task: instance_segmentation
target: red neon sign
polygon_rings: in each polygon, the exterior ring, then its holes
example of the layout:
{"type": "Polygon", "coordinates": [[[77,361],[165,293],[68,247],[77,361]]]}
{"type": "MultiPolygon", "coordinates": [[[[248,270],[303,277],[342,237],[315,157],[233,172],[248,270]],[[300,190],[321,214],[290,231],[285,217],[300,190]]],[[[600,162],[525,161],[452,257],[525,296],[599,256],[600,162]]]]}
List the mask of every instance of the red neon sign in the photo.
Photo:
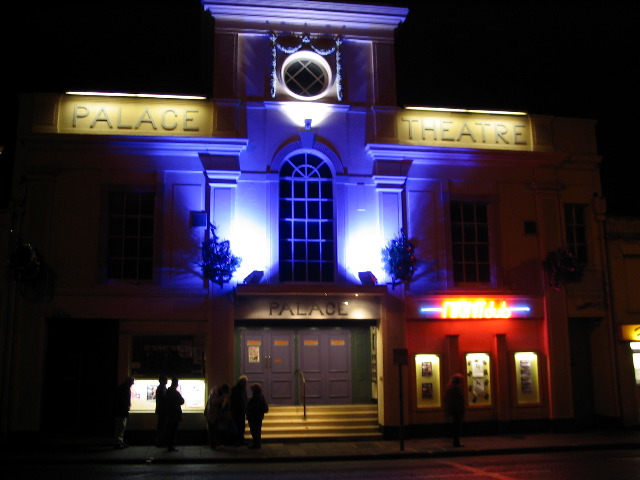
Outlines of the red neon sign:
{"type": "Polygon", "coordinates": [[[466,300],[463,299],[459,300],[446,300],[442,302],[441,318],[482,318],[486,319],[493,318],[510,318],[512,314],[510,308],[505,300],[500,301],[483,299],[466,300]]]}
{"type": "Polygon", "coordinates": [[[531,313],[532,309],[527,303],[517,298],[500,298],[468,297],[466,298],[454,297],[444,298],[435,301],[431,306],[424,306],[420,308],[420,312],[432,318],[437,316],[442,319],[500,319],[529,317],[531,313]]]}

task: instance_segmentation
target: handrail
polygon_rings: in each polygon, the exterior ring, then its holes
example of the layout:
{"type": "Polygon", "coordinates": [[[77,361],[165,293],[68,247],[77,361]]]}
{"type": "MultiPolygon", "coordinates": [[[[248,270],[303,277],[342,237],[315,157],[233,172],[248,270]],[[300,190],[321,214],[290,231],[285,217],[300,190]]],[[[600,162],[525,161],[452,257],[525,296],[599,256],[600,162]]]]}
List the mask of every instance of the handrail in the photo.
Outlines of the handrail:
{"type": "Polygon", "coordinates": [[[306,415],[306,382],[303,371],[301,370],[296,370],[296,373],[298,373],[301,379],[302,400],[303,406],[303,417],[306,421],[307,416],[306,415]]]}

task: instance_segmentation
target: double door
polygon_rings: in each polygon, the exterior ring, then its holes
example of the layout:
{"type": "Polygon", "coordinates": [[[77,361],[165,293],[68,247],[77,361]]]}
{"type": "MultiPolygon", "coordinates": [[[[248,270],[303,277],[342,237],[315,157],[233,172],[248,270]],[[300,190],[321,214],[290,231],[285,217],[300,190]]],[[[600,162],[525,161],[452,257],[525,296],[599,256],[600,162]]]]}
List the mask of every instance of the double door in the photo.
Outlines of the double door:
{"type": "Polygon", "coordinates": [[[250,329],[241,331],[241,373],[249,377],[249,383],[258,383],[262,385],[264,393],[270,403],[277,405],[292,405],[300,403],[304,393],[307,404],[346,404],[352,402],[351,337],[349,329],[250,329]]]}

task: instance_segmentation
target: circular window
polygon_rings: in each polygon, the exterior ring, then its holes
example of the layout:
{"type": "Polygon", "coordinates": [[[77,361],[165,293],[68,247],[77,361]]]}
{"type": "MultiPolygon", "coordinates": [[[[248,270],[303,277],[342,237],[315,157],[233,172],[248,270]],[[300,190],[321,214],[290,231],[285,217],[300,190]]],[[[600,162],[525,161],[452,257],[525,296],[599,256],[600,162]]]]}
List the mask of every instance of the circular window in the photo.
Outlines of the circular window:
{"type": "Polygon", "coordinates": [[[289,56],[284,62],[282,68],[282,80],[289,93],[296,98],[302,100],[315,100],[324,96],[327,92],[331,83],[331,70],[327,62],[320,56],[314,53],[305,51],[306,52],[297,52],[289,56]]]}

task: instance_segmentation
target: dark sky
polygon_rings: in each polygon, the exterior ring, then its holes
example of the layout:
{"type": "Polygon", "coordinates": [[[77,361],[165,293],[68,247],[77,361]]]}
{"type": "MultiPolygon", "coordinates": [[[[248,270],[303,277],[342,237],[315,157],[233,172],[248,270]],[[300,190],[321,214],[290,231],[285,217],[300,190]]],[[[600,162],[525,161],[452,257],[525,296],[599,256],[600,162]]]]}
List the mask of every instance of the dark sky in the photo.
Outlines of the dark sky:
{"type": "MultiPolygon", "coordinates": [[[[640,201],[634,196],[635,182],[630,173],[636,160],[632,149],[635,127],[637,68],[639,61],[635,31],[639,8],[632,5],[605,7],[601,2],[596,6],[514,2],[508,4],[481,2],[434,2],[424,0],[413,2],[378,2],[408,7],[412,10],[397,34],[398,104],[526,111],[530,113],[596,119],[604,189],[610,214],[640,216],[640,201]]],[[[4,45],[9,46],[2,70],[5,87],[0,99],[0,144],[5,144],[4,164],[11,156],[17,105],[16,92],[53,91],[80,89],[205,94],[209,92],[200,2],[196,0],[175,0],[171,2],[99,2],[69,3],[64,1],[36,7],[26,3],[16,11],[0,12],[12,28],[2,28],[4,45]]]]}

